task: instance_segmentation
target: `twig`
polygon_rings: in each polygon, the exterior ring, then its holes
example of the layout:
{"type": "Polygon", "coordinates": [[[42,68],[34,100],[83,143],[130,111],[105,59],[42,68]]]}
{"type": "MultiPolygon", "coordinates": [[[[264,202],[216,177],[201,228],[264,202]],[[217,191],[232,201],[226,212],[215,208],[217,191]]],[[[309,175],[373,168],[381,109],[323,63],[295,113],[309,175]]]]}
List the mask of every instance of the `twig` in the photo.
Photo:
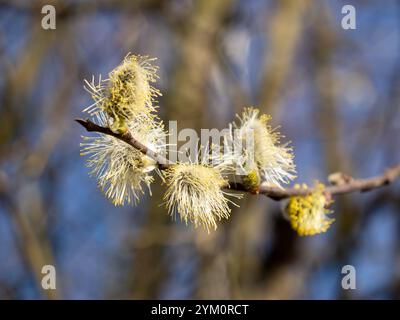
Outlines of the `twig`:
{"type": "MultiPolygon", "coordinates": [[[[325,188],[324,193],[331,195],[336,195],[349,193],[358,191],[360,192],[364,192],[379,188],[389,184],[395,181],[400,175],[400,164],[388,169],[381,175],[365,179],[352,179],[342,184],[329,186],[325,188]]],[[[294,188],[282,189],[274,187],[270,187],[262,184],[259,189],[259,193],[263,194],[275,200],[281,200],[293,196],[306,195],[312,192],[314,189],[298,189],[294,188]]]]}
{"type": "MultiPolygon", "coordinates": [[[[324,191],[327,196],[343,194],[359,191],[364,192],[379,188],[389,184],[396,180],[400,175],[400,164],[388,169],[381,175],[365,179],[354,179],[341,173],[336,173],[333,175],[346,178],[339,181],[335,181],[337,184],[326,187],[324,191]]],[[[74,119],[80,124],[89,132],[98,132],[112,136],[125,142],[143,153],[157,162],[160,170],[166,170],[174,164],[164,157],[150,149],[138,141],[128,132],[121,134],[115,133],[108,128],[100,126],[89,120],[74,119]]],[[[250,193],[262,194],[274,200],[282,200],[294,196],[302,196],[307,195],[313,192],[313,188],[306,189],[302,188],[281,188],[275,187],[262,183],[256,192],[250,193]]],[[[226,188],[232,190],[246,192],[251,192],[240,183],[229,182],[226,188]]]]}

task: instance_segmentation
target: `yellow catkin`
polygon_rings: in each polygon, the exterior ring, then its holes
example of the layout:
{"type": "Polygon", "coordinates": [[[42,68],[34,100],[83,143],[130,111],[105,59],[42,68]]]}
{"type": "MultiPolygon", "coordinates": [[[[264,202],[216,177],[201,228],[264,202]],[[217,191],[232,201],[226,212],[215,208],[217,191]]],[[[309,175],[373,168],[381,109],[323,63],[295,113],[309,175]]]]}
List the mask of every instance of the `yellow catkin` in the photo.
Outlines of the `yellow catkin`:
{"type": "Polygon", "coordinates": [[[193,223],[196,227],[201,225],[208,230],[217,228],[217,221],[224,219],[228,219],[231,211],[228,205],[230,201],[224,195],[238,196],[224,192],[221,188],[226,185],[226,181],[222,176],[219,170],[215,168],[201,164],[186,163],[175,165],[164,173],[167,181],[167,190],[164,197],[168,211],[172,215],[178,213],[185,223],[193,223]]]}
{"type": "MultiPolygon", "coordinates": [[[[157,168],[155,161],[128,144],[110,135],[98,134],[99,135],[88,137],[82,137],[84,141],[81,145],[81,156],[88,156],[87,161],[87,165],[91,170],[91,175],[97,178],[99,187],[107,198],[115,205],[136,204],[144,192],[143,186],[147,186],[150,192],[150,185],[154,180],[150,173],[157,168]]],[[[153,121],[150,125],[149,121],[143,120],[129,123],[128,131],[140,141],[153,150],[161,154],[166,152],[166,135],[162,123],[153,121]]],[[[103,112],[100,112],[96,114],[97,124],[104,126],[107,120],[106,116],[103,112]]]]}
{"type": "MultiPolygon", "coordinates": [[[[286,206],[285,211],[293,229],[301,236],[310,236],[321,233],[326,232],[335,219],[326,216],[332,212],[326,208],[331,204],[331,201],[328,202],[324,192],[324,184],[318,183],[315,187],[315,191],[305,196],[295,196],[290,198],[286,206]]],[[[303,184],[302,188],[307,188],[307,186],[303,184]]],[[[296,188],[300,188],[300,186],[296,184],[296,188]]]]}
{"type": "Polygon", "coordinates": [[[232,123],[230,127],[230,134],[226,139],[228,140],[227,145],[232,145],[240,150],[240,153],[236,160],[237,165],[242,175],[247,176],[252,175],[255,170],[260,180],[272,186],[281,187],[281,184],[286,184],[295,178],[295,171],[294,156],[291,148],[287,144],[281,144],[280,140],[282,136],[279,132],[271,128],[269,122],[271,118],[269,115],[261,114],[259,110],[253,107],[245,108],[241,116],[237,116],[239,121],[238,123],[232,123]]]}
{"type": "Polygon", "coordinates": [[[91,94],[94,100],[94,104],[84,110],[92,114],[100,110],[105,112],[111,119],[109,126],[115,132],[122,133],[127,130],[127,123],[134,120],[138,116],[153,118],[156,108],[154,105],[157,97],[162,94],[151,85],[156,81],[158,68],[152,65],[153,59],[146,56],[139,56],[130,54],[125,57],[123,62],[109,73],[108,79],[104,80],[99,79],[97,84],[92,80],[91,84],[86,80],[86,88],[91,94]]]}

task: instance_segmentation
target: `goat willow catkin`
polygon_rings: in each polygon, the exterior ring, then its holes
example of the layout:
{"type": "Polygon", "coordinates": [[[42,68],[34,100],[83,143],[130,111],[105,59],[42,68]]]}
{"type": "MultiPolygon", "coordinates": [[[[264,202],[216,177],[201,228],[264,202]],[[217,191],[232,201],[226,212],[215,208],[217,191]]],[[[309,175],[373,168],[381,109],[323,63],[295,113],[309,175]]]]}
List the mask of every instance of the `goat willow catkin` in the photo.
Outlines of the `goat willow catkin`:
{"type": "MultiPolygon", "coordinates": [[[[326,232],[335,219],[327,217],[327,215],[333,212],[326,208],[331,204],[331,200],[328,201],[324,192],[325,187],[322,183],[317,183],[313,192],[305,196],[296,196],[290,197],[286,205],[284,213],[289,220],[293,229],[301,236],[310,236],[321,233],[326,232]]],[[[307,189],[307,185],[302,185],[303,188],[307,189]]],[[[294,188],[301,188],[298,184],[294,188]]]]}
{"type": "Polygon", "coordinates": [[[295,170],[294,157],[292,152],[292,148],[288,146],[288,143],[282,144],[280,142],[282,135],[268,124],[270,116],[264,114],[260,116],[260,110],[250,107],[245,109],[241,116],[237,116],[239,121],[238,123],[234,122],[230,126],[229,134],[226,138],[226,144],[236,155],[236,164],[241,173],[244,177],[244,183],[250,189],[258,184],[262,181],[272,186],[276,186],[281,187],[281,184],[286,184],[295,178],[295,170]],[[240,150],[239,153],[234,149],[240,150]]]}
{"type": "MultiPolygon", "coordinates": [[[[83,137],[84,143],[81,143],[81,155],[88,155],[87,165],[91,170],[91,175],[95,176],[98,181],[98,185],[105,195],[108,198],[116,205],[121,205],[133,203],[137,203],[144,192],[143,185],[147,186],[151,194],[150,185],[154,180],[150,172],[157,168],[155,161],[121,140],[109,135],[100,134],[94,137],[83,137]]],[[[130,123],[127,130],[137,139],[153,150],[161,154],[166,152],[166,133],[164,132],[162,123],[157,121],[149,122],[146,118],[142,118],[130,123]]],[[[101,112],[96,115],[98,125],[104,126],[107,120],[105,114],[101,112]]]]}
{"type": "Polygon", "coordinates": [[[128,54],[120,65],[110,72],[108,79],[102,80],[100,76],[98,83],[96,84],[93,77],[91,83],[85,81],[87,90],[92,96],[94,103],[84,110],[92,114],[100,110],[104,111],[110,118],[110,129],[117,133],[122,133],[126,131],[129,121],[133,121],[137,115],[144,115],[152,118],[156,109],[153,105],[157,96],[162,94],[150,84],[157,80],[157,67],[150,64],[156,59],[145,56],[139,56],[128,54]]]}
{"type": "Polygon", "coordinates": [[[228,204],[237,205],[226,197],[242,198],[242,194],[233,193],[223,190],[228,186],[228,182],[223,173],[231,170],[229,164],[230,160],[223,156],[219,152],[220,148],[212,146],[212,152],[202,157],[194,163],[186,163],[176,164],[164,172],[167,183],[167,190],[164,197],[168,211],[172,216],[177,213],[185,223],[192,222],[196,227],[200,225],[208,230],[217,228],[217,221],[229,218],[231,210],[228,204]]]}

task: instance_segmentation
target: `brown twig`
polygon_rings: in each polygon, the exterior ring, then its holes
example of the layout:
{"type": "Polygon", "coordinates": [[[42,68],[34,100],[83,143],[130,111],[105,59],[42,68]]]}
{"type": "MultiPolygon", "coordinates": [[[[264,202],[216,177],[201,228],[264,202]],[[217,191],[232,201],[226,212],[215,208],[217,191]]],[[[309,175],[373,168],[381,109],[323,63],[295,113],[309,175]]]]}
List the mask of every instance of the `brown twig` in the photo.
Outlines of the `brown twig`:
{"type": "MultiPolygon", "coordinates": [[[[328,196],[349,193],[358,191],[363,192],[382,187],[391,183],[400,177],[400,164],[388,169],[381,175],[365,179],[354,179],[341,173],[335,173],[335,177],[344,177],[337,184],[326,187],[324,191],[328,196]]],[[[98,132],[112,136],[125,142],[151,158],[157,162],[160,170],[168,169],[173,163],[161,155],[155,152],[135,139],[129,132],[122,134],[115,133],[108,128],[100,126],[89,120],[74,119],[80,124],[89,132],[98,132]]],[[[302,188],[280,188],[266,185],[264,182],[259,187],[256,193],[261,194],[278,201],[294,196],[302,196],[307,195],[313,192],[313,188],[306,189],[302,188]]],[[[226,187],[227,189],[245,192],[250,192],[241,183],[231,182],[226,187]]]]}
{"type": "MultiPolygon", "coordinates": [[[[400,164],[388,169],[381,175],[365,179],[353,179],[349,180],[342,184],[329,186],[325,188],[324,193],[331,195],[336,195],[349,193],[358,191],[360,192],[364,192],[379,188],[389,184],[396,180],[400,175],[400,164]]],[[[312,192],[314,189],[299,189],[293,188],[283,189],[261,185],[259,189],[259,193],[263,194],[275,200],[281,200],[293,196],[306,195],[312,192]]]]}

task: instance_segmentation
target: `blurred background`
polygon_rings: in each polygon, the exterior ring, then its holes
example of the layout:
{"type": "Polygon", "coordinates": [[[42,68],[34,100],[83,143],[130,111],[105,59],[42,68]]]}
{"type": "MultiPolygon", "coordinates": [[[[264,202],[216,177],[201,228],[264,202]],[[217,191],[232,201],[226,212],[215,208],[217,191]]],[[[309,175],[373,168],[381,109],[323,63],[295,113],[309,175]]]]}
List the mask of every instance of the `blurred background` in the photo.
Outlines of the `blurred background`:
{"type": "Polygon", "coordinates": [[[158,57],[160,79],[156,86],[164,93],[160,101],[160,115],[165,121],[178,120],[178,128],[224,128],[244,106],[254,105],[273,116],[272,125],[279,126],[294,148],[299,182],[325,181],[328,174],[340,170],[359,178],[382,173],[386,167],[400,162],[400,49],[400,1],[338,1],[246,0],[163,0],[38,1],[0,0],[0,299],[142,299],[146,298],[165,299],[309,299],[400,298],[400,183],[372,192],[337,197],[334,206],[336,221],[327,233],[309,238],[298,237],[281,215],[281,204],[261,196],[247,195],[228,221],[221,222],[217,231],[209,233],[171,220],[161,203],[164,187],[158,182],[153,185],[153,197],[145,196],[138,206],[114,207],[96,187],[96,180],[89,177],[84,158],[79,156],[80,135],[87,133],[72,119],[85,116],[80,111],[92,102],[83,88],[83,80],[99,74],[105,75],[120,62],[128,52],[158,57]],[[57,273],[57,290],[41,290],[42,265],[55,265],[57,273]],[[47,4],[53,4],[57,10],[56,30],[43,30],[41,8],[47,4]],[[356,8],[357,30],[343,30],[341,7],[350,3],[356,8]],[[348,263],[356,268],[357,290],[343,290],[341,269],[348,263]]]}

